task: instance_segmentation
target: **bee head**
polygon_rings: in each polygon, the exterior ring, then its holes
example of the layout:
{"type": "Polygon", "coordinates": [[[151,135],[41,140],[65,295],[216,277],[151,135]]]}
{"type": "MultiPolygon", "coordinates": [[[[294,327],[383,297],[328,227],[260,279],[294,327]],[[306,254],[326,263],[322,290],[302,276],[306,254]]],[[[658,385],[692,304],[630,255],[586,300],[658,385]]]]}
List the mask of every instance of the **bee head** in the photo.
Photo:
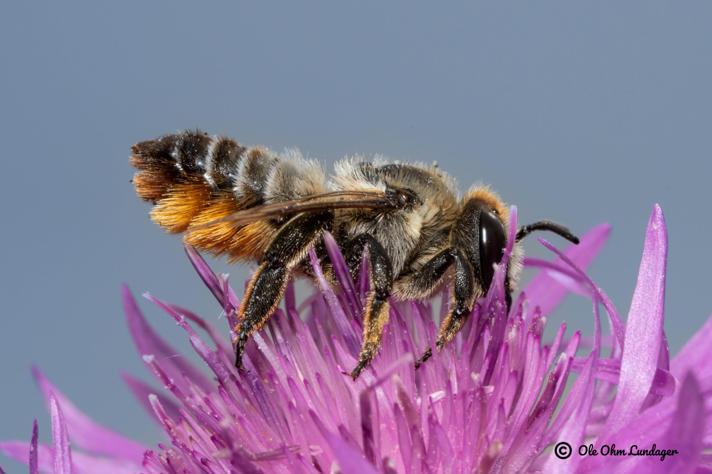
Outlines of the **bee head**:
{"type": "MultiPolygon", "coordinates": [[[[476,281],[480,283],[483,294],[488,290],[494,275],[494,265],[501,262],[506,247],[509,224],[509,214],[507,208],[498,196],[486,188],[476,188],[468,193],[462,203],[461,212],[451,237],[453,246],[464,253],[472,267],[476,281]]],[[[521,268],[522,249],[520,241],[534,231],[547,231],[552,232],[575,244],[579,244],[579,239],[567,228],[555,222],[544,220],[520,227],[517,231],[511,258],[508,265],[505,281],[507,304],[511,305],[511,292],[517,281],[521,268]]]]}
{"type": "Polygon", "coordinates": [[[453,245],[464,253],[472,267],[476,281],[480,283],[483,292],[487,291],[494,275],[494,265],[501,261],[507,242],[507,233],[508,215],[507,208],[497,196],[486,188],[477,188],[469,193],[463,201],[459,218],[452,235],[453,245]]]}
{"type": "MultiPolygon", "coordinates": [[[[507,243],[509,224],[509,214],[507,208],[497,195],[486,188],[476,188],[468,193],[462,202],[460,215],[451,235],[452,245],[464,254],[472,267],[475,279],[481,285],[481,295],[488,290],[494,276],[494,265],[501,262],[507,243]]],[[[511,306],[511,292],[516,285],[520,271],[523,252],[520,241],[534,231],[547,231],[552,232],[575,244],[579,244],[579,239],[566,227],[551,221],[543,220],[519,227],[513,245],[513,251],[509,261],[505,279],[505,285],[507,304],[511,306]]]]}

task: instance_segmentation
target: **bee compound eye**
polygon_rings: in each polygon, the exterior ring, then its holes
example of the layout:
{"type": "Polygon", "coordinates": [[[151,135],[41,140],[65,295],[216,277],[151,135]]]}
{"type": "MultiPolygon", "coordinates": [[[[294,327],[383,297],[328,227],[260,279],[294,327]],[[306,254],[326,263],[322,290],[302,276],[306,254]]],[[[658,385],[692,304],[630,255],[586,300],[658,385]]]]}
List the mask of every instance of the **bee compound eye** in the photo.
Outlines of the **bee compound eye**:
{"type": "Polygon", "coordinates": [[[488,290],[494,274],[494,269],[493,265],[501,261],[506,243],[505,229],[502,223],[493,211],[487,211],[480,214],[479,227],[479,247],[480,267],[483,287],[488,290]]]}

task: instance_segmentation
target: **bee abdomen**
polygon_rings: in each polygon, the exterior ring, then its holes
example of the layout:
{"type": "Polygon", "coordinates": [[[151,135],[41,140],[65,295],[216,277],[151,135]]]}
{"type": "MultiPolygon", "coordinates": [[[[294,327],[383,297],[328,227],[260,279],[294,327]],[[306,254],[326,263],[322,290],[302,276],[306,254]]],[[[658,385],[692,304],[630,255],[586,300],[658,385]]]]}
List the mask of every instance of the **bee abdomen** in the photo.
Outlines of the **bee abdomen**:
{"type": "Polygon", "coordinates": [[[187,131],[180,134],[167,135],[158,139],[141,142],[133,146],[130,161],[137,171],[134,177],[134,183],[138,196],[155,204],[151,214],[153,220],[171,232],[184,232],[195,217],[215,204],[219,202],[222,209],[233,212],[239,208],[237,201],[232,200],[232,187],[243,157],[247,150],[235,141],[227,138],[214,137],[199,131],[187,131]],[[225,206],[226,201],[235,201],[233,206],[225,206]]]}
{"type": "Polygon", "coordinates": [[[246,149],[233,140],[225,138],[216,138],[199,131],[188,131],[181,134],[168,135],[155,140],[140,142],[132,147],[131,164],[138,169],[134,179],[137,192],[143,199],[155,202],[164,197],[172,185],[189,183],[196,184],[201,182],[213,188],[230,188],[231,178],[237,171],[241,157],[246,149]]]}
{"type": "Polygon", "coordinates": [[[273,230],[270,222],[259,222],[238,228],[229,222],[219,222],[220,219],[238,211],[269,202],[289,200],[324,191],[326,187],[326,177],[318,163],[305,159],[295,150],[276,155],[266,149],[258,147],[248,148],[229,138],[211,136],[199,131],[186,131],[133,145],[130,162],[137,170],[134,179],[137,195],[155,205],[150,217],[162,227],[173,233],[186,232],[186,241],[192,245],[218,253],[229,252],[234,259],[257,255],[273,230]]]}

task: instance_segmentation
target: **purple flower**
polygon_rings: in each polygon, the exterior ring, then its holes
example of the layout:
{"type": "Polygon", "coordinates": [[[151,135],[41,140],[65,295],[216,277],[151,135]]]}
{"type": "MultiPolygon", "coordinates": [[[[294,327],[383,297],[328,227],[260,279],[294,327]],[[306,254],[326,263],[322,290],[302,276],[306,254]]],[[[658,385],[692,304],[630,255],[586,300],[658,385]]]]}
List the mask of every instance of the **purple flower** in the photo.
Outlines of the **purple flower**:
{"type": "MultiPolygon", "coordinates": [[[[603,472],[712,472],[712,365],[712,318],[671,361],[663,329],[664,290],[667,243],[665,223],[660,207],[655,206],[648,225],[636,289],[626,324],[604,292],[583,272],[608,237],[609,226],[596,227],[563,253],[544,240],[540,241],[557,256],[552,262],[528,257],[524,264],[541,270],[516,299],[508,315],[504,301],[504,270],[512,248],[508,247],[487,296],[480,301],[454,342],[415,371],[413,361],[436,340],[436,312],[442,317],[448,301],[395,303],[380,354],[355,383],[346,373],[356,362],[361,332],[359,317],[368,287],[367,277],[352,283],[338,248],[328,235],[325,242],[337,269],[339,288],[329,287],[313,253],[311,257],[320,288],[298,306],[292,287],[287,291],[283,308],[247,347],[244,373],[233,369],[231,348],[211,326],[190,311],[146,295],[185,330],[194,349],[210,369],[210,376],[192,366],[150,328],[128,288],[122,294],[129,326],[142,358],[166,391],[155,389],[129,376],[125,381],[165,431],[168,441],[151,451],[91,421],[39,373],[35,373],[52,415],[52,447],[38,445],[36,423],[31,442],[1,443],[0,451],[29,463],[30,472],[79,473],[225,473],[280,473],[603,472]],[[561,324],[552,342],[541,342],[546,319],[569,291],[583,294],[593,302],[594,334],[587,338],[561,324]],[[607,318],[612,334],[603,334],[601,317],[607,318]]],[[[187,248],[188,257],[225,312],[232,327],[239,302],[224,276],[217,276],[193,249],[187,248]]],[[[516,228],[516,209],[512,210],[512,229],[516,228]]]]}

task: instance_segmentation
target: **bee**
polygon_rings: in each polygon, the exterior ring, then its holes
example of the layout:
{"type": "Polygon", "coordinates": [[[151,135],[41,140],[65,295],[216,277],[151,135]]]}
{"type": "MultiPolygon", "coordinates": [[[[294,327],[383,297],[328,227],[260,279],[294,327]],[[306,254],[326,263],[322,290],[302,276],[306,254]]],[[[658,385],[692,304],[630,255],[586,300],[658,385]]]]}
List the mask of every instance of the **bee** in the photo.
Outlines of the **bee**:
{"type": "MultiPolygon", "coordinates": [[[[341,249],[353,278],[357,274],[364,251],[369,264],[371,287],[363,313],[363,338],[357,364],[350,374],[355,380],[378,352],[384,327],[389,320],[389,300],[426,299],[450,280],[450,311],[441,323],[436,341],[437,350],[454,338],[479,297],[484,296],[493,278],[495,265],[501,261],[509,229],[509,210],[500,197],[486,186],[475,186],[459,198],[453,178],[433,164],[388,162],[378,157],[370,161],[356,156],[338,161],[330,178],[319,163],[305,158],[294,148],[277,154],[263,147],[246,147],[232,139],[192,130],[134,144],[130,161],[137,171],[133,180],[138,197],[155,204],[150,213],[152,220],[171,233],[183,233],[185,243],[216,255],[225,255],[232,261],[257,261],[259,266],[248,285],[240,307],[235,342],[235,366],[241,368],[245,346],[251,335],[263,327],[275,310],[293,273],[313,275],[306,255],[313,247],[327,274],[333,278],[333,271],[321,236],[330,231],[341,249]]],[[[521,239],[534,230],[549,230],[576,244],[579,240],[567,228],[547,220],[519,228],[505,279],[508,306],[521,269],[521,239]]]]}

